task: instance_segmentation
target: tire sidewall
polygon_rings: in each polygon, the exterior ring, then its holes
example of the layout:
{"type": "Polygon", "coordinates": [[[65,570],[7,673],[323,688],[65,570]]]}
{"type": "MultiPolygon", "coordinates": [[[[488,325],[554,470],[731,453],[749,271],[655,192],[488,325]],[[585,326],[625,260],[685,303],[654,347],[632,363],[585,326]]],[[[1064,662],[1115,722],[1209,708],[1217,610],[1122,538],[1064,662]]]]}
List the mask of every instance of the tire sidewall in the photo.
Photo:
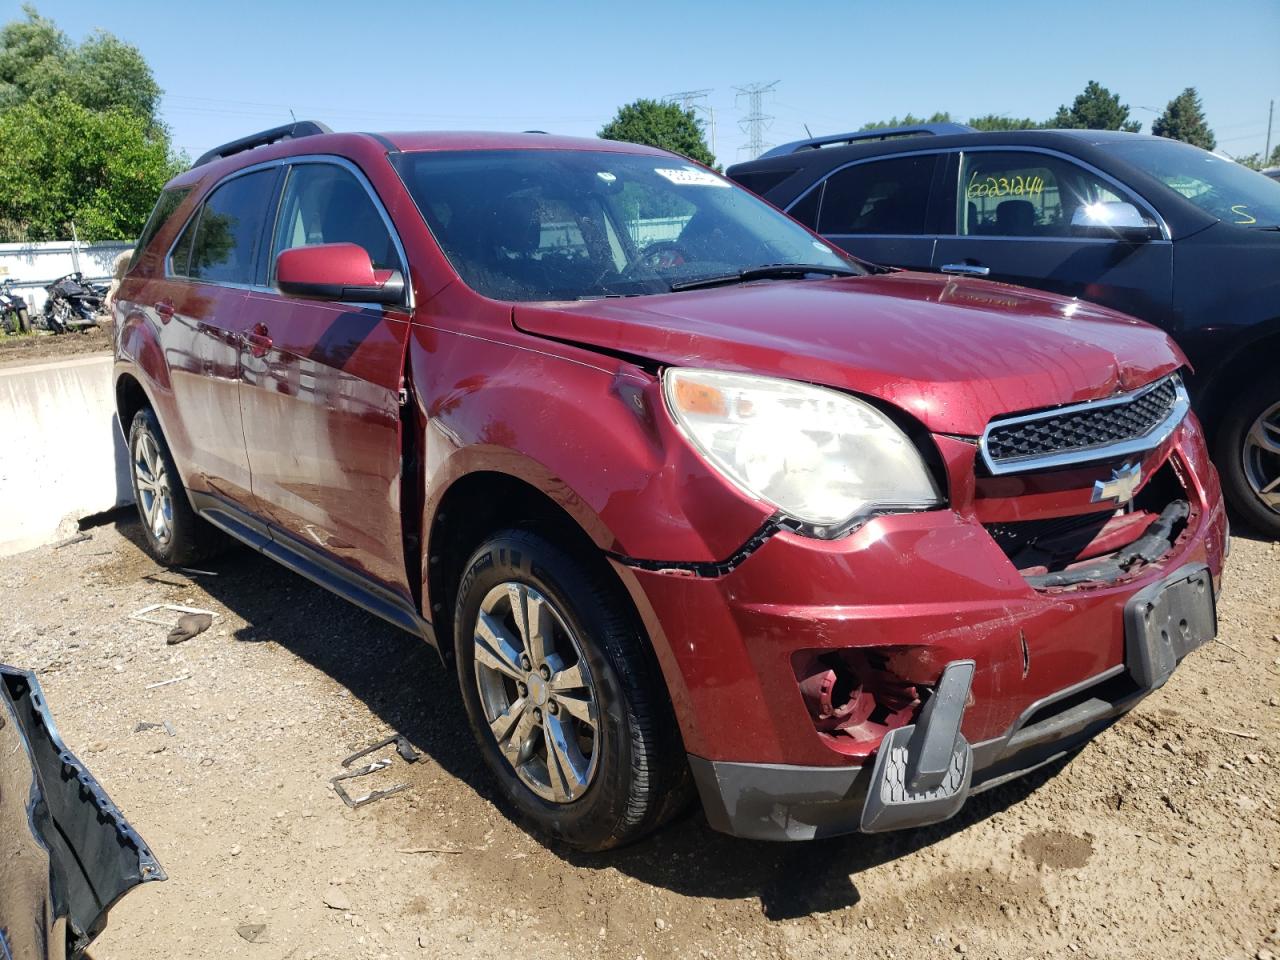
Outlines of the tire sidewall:
{"type": "Polygon", "coordinates": [[[590,580],[573,559],[548,543],[534,543],[524,537],[500,536],[487,541],[471,556],[459,587],[455,620],[455,655],[459,683],[468,718],[485,761],[499,784],[503,798],[550,835],[579,847],[597,848],[610,845],[616,827],[623,820],[633,789],[630,731],[624,691],[612,659],[600,642],[608,632],[590,587],[590,580]],[[493,587],[512,580],[532,586],[548,598],[576,637],[592,677],[600,723],[597,765],[593,780],[582,797],[565,805],[544,800],[523,784],[499,750],[486,721],[475,678],[473,633],[481,602],[493,587]]]}
{"type": "Polygon", "coordinates": [[[1280,515],[1262,504],[1249,484],[1244,469],[1245,440],[1254,422],[1267,408],[1280,401],[1280,386],[1260,382],[1235,402],[1222,422],[1217,443],[1216,458],[1227,499],[1244,521],[1259,532],[1272,538],[1280,538],[1280,515]]]}
{"type": "Polygon", "coordinates": [[[148,550],[156,560],[168,564],[178,562],[180,553],[193,535],[193,531],[186,529],[185,514],[179,507],[179,498],[185,495],[177,469],[153,411],[149,408],[143,408],[135,416],[131,424],[128,442],[130,478],[131,485],[148,550]],[[136,468],[137,447],[143,434],[149,434],[155,443],[165,467],[169,482],[170,496],[173,506],[170,528],[171,534],[167,543],[162,543],[156,539],[142,511],[142,502],[138,486],[136,468]]]}

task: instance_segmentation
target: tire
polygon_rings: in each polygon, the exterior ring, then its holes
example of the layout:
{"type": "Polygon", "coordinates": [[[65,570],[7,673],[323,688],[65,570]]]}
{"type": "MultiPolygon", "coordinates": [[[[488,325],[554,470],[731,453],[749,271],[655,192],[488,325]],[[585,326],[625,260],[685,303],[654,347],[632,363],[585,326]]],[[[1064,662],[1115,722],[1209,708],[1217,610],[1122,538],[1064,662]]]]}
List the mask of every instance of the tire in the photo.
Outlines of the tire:
{"type": "Polygon", "coordinates": [[[1280,402],[1280,380],[1261,378],[1253,383],[1233,404],[1219,426],[1215,453],[1227,502],[1251,528],[1272,539],[1280,539],[1280,402]],[[1266,494],[1262,493],[1273,482],[1277,483],[1266,494]],[[1269,505],[1263,498],[1268,495],[1272,498],[1269,505]]]}
{"type": "Polygon", "coordinates": [[[31,332],[31,325],[28,311],[24,308],[20,308],[17,312],[17,326],[20,333],[26,334],[31,332]]]}
{"type": "Polygon", "coordinates": [[[218,531],[196,515],[191,506],[172,456],[153,411],[145,407],[135,415],[130,427],[128,441],[132,485],[148,553],[157,561],[166,565],[188,564],[206,559],[217,552],[223,541],[218,531]]]}
{"type": "Polygon", "coordinates": [[[458,591],[455,622],[456,665],[465,709],[484,758],[507,800],[544,833],[577,849],[596,852],[633,842],[662,824],[686,805],[693,792],[686,757],[657,663],[627,598],[606,573],[538,532],[510,529],[490,537],[469,558],[458,591]],[[519,631],[513,612],[524,608],[542,629],[519,631]],[[540,661],[550,669],[539,674],[540,661]]]}

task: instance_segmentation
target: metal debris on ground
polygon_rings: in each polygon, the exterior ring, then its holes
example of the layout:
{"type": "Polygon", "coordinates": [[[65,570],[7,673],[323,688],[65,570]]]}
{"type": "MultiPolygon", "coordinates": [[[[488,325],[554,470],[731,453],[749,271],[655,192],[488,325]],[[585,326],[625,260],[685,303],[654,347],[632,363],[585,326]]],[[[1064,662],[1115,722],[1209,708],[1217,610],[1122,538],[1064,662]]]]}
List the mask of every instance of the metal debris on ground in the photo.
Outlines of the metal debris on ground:
{"type": "Polygon", "coordinates": [[[206,576],[218,576],[218,572],[185,567],[178,567],[177,569],[184,573],[206,576]]]}
{"type": "Polygon", "coordinates": [[[144,689],[151,690],[185,681],[191,679],[191,674],[181,676],[158,682],[147,685],[144,689]]]}
{"type": "Polygon", "coordinates": [[[147,721],[140,721],[135,727],[133,732],[136,734],[156,730],[164,730],[168,736],[172,737],[176,735],[174,728],[168,720],[159,723],[147,721]]]}
{"type": "Polygon", "coordinates": [[[254,924],[244,924],[236,927],[236,932],[241,938],[251,943],[255,943],[264,942],[265,934],[267,928],[265,924],[259,923],[254,924]]]}
{"type": "Polygon", "coordinates": [[[349,771],[329,779],[331,786],[347,806],[354,809],[409,789],[409,783],[400,783],[385,789],[375,790],[363,796],[354,797],[343,787],[343,781],[361,778],[389,767],[395,762],[391,757],[376,760],[354,770],[349,769],[355,761],[394,744],[400,758],[407,763],[413,763],[420,759],[420,754],[412,748],[407,739],[401,735],[394,735],[354,753],[343,760],[341,765],[349,771]]]}
{"type": "Polygon", "coordinates": [[[54,544],[53,549],[61,549],[67,546],[77,543],[92,539],[92,534],[82,531],[70,537],[54,544]]]}

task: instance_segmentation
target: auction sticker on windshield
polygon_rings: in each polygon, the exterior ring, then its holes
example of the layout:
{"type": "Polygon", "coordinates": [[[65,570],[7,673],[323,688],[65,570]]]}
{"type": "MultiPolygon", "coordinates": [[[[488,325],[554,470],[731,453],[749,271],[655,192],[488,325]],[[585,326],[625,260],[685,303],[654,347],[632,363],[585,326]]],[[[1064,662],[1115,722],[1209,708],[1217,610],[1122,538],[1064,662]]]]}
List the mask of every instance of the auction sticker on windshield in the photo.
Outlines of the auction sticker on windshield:
{"type": "Polygon", "coordinates": [[[710,186],[726,188],[730,186],[729,182],[709,172],[690,166],[680,168],[656,168],[655,172],[676,185],[691,185],[710,186]]]}

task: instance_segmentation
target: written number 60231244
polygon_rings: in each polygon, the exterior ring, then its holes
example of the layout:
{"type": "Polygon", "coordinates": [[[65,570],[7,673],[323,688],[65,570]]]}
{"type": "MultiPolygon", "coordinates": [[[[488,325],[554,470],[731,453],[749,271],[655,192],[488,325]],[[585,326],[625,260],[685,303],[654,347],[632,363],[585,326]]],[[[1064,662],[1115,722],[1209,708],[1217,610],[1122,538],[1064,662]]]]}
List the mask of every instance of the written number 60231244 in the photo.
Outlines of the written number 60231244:
{"type": "Polygon", "coordinates": [[[987,176],[980,179],[976,171],[971,177],[966,190],[966,199],[975,199],[987,197],[1028,196],[1036,196],[1042,194],[1044,189],[1044,179],[1039,176],[1015,175],[1011,177],[1003,177],[987,176]]]}

